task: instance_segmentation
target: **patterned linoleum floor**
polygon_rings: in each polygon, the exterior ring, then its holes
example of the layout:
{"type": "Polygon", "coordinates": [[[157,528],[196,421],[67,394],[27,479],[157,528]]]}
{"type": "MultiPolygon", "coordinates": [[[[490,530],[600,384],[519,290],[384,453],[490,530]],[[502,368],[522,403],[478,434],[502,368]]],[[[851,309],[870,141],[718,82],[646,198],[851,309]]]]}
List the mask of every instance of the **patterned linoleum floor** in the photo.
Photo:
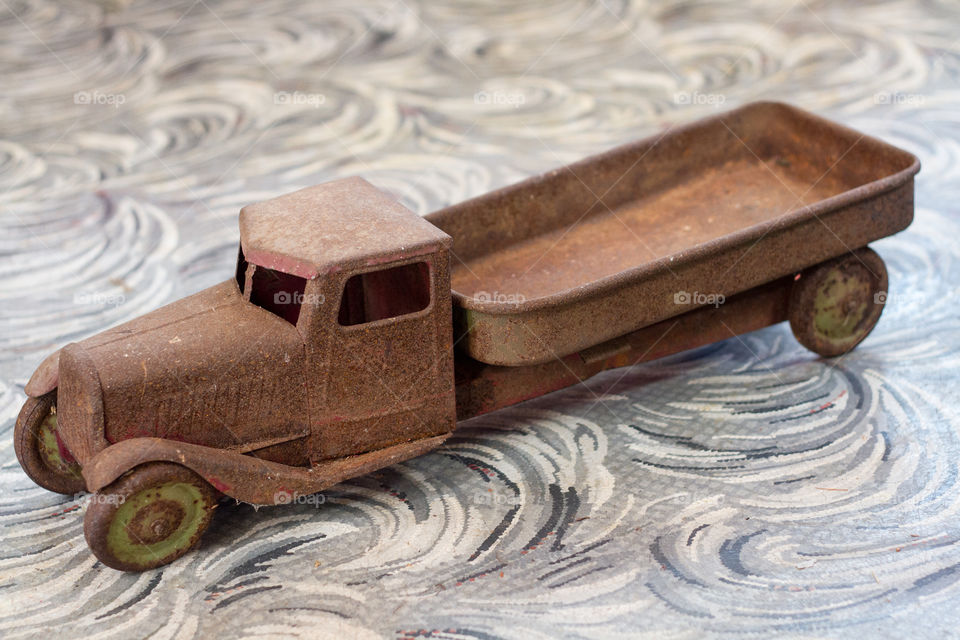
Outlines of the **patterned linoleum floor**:
{"type": "Polygon", "coordinates": [[[958,406],[960,238],[960,5],[956,2],[508,2],[417,3],[409,1],[135,3],[106,10],[93,3],[0,1],[0,611],[2,637],[419,637],[423,638],[686,637],[789,634],[795,637],[945,637],[960,623],[960,421],[958,406]],[[875,244],[891,271],[891,297],[877,330],[852,354],[838,362],[814,358],[782,325],[658,362],[605,374],[587,384],[476,420],[440,451],[327,491],[324,504],[267,509],[224,504],[199,550],[161,571],[132,575],[105,569],[87,551],[82,534],[83,503],[35,488],[16,463],[10,438],[26,380],[46,352],[231,276],[236,255],[238,209],[244,204],[340,176],[360,174],[422,213],[682,122],[763,97],[789,101],[888,140],[921,156],[916,221],[906,232],[875,244]]]}

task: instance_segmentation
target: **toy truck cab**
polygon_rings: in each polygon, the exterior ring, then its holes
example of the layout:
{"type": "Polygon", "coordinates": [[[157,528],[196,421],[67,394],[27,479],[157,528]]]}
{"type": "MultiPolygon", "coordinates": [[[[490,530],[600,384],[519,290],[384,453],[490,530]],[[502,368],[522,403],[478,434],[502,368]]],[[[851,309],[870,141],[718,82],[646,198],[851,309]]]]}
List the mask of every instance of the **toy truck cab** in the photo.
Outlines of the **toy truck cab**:
{"type": "Polygon", "coordinates": [[[84,522],[89,544],[102,561],[117,568],[140,569],[166,563],[194,544],[219,493],[256,504],[274,504],[295,493],[310,494],[346,478],[411,457],[437,446],[456,426],[447,235],[360,178],[325,183],[242,209],[240,216],[241,244],[235,278],[62,349],[42,364],[25,388],[29,397],[18,420],[15,443],[22,466],[39,485],[67,494],[87,490],[117,494],[116,504],[92,503],[84,522]],[[179,487],[169,498],[179,516],[136,501],[147,489],[179,487]],[[118,520],[146,523],[136,537],[159,540],[145,545],[130,540],[130,525],[116,529],[118,520]]]}
{"type": "Polygon", "coordinates": [[[294,324],[305,348],[305,391],[310,419],[310,463],[352,455],[452,431],[455,425],[451,315],[448,254],[449,236],[358,177],[321,185],[243,208],[240,215],[241,253],[237,270],[237,282],[244,299],[294,324]]]}

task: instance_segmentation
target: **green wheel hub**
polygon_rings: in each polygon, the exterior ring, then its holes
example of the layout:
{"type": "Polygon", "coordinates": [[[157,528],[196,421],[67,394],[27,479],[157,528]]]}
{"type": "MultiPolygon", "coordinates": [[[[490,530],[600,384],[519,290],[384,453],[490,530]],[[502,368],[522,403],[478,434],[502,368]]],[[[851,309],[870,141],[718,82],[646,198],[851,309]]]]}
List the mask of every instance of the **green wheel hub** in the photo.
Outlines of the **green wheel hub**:
{"type": "Polygon", "coordinates": [[[62,446],[57,435],[57,420],[56,407],[52,406],[48,414],[39,425],[37,432],[37,444],[38,452],[44,464],[52,471],[60,475],[76,478],[82,482],[81,467],[75,460],[65,458],[62,453],[62,446]]]}
{"type": "Polygon", "coordinates": [[[813,308],[815,330],[823,339],[840,342],[854,339],[859,335],[864,320],[868,317],[872,291],[869,275],[866,270],[854,267],[845,271],[839,268],[831,269],[818,289],[813,308]]]}
{"type": "Polygon", "coordinates": [[[200,489],[192,484],[180,482],[170,482],[157,487],[142,490],[119,506],[107,534],[107,545],[116,557],[125,562],[140,564],[153,558],[162,558],[192,546],[207,516],[206,506],[200,489]]]}

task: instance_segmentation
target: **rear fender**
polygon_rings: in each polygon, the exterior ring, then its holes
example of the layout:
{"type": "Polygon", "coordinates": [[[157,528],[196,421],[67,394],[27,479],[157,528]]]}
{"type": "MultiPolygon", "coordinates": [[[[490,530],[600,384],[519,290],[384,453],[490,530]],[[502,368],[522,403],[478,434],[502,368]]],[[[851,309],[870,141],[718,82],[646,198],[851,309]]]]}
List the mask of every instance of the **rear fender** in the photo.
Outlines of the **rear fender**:
{"type": "Polygon", "coordinates": [[[176,463],[193,470],[223,494],[241,501],[259,505],[287,504],[295,494],[304,495],[315,493],[343,481],[422,454],[439,446],[450,433],[387,447],[373,452],[318,463],[309,468],[290,466],[226,450],[152,437],[124,440],[101,451],[82,469],[88,491],[99,491],[136,466],[150,462],[163,461],[176,463]]]}

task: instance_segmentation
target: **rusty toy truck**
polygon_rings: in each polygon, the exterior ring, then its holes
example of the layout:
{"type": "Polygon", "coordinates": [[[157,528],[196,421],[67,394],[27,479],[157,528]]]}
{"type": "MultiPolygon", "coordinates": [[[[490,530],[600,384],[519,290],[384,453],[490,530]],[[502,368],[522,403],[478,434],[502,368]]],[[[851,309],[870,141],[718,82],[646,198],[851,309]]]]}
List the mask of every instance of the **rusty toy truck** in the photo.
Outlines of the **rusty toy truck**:
{"type": "Polygon", "coordinates": [[[848,352],[870,332],[882,310],[887,281],[884,263],[866,244],[906,228],[913,217],[913,178],[920,166],[914,155],[785,104],[754,103],[591,158],[421,217],[360,178],[336,180],[246,207],[240,212],[240,248],[235,278],[61,349],[44,360],[24,387],[28,398],[15,424],[15,451],[24,470],[38,485],[59,493],[96,492],[84,515],[85,540],[105,566],[140,571],[172,562],[196,544],[223,496],[259,505],[282,503],[434,449],[447,439],[460,421],[577,383],[601,371],[658,358],[787,320],[800,343],[826,358],[848,352]]]}

